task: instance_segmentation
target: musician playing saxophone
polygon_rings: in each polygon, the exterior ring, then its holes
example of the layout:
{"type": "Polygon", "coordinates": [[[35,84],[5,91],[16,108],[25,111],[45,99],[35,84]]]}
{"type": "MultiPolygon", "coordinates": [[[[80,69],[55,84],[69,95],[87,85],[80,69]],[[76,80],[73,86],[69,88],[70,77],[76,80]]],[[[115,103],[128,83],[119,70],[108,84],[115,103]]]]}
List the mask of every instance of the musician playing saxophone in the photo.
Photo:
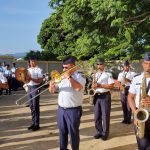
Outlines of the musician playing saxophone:
{"type": "MultiPolygon", "coordinates": [[[[150,83],[150,51],[144,54],[144,60],[142,64],[144,71],[145,72],[140,75],[136,76],[132,81],[132,83],[130,87],[129,92],[128,99],[129,105],[134,115],[136,111],[140,106],[145,107],[149,107],[150,109],[150,87],[149,89],[150,83]],[[145,81],[146,85],[145,89],[146,93],[146,97],[142,96],[141,96],[144,91],[140,89],[142,89],[142,82],[144,77],[145,77],[145,81]]],[[[138,149],[141,150],[149,150],[150,148],[150,115],[145,123],[145,131],[144,136],[143,138],[139,138],[136,133],[137,133],[137,127],[136,129],[137,122],[134,117],[134,124],[136,137],[137,141],[138,149]]],[[[149,114],[150,112],[148,108],[149,114]]]]}
{"type": "Polygon", "coordinates": [[[123,71],[119,73],[118,78],[118,80],[120,84],[119,88],[120,90],[120,98],[122,106],[123,114],[123,118],[122,123],[126,124],[130,124],[131,122],[131,110],[128,104],[127,95],[128,97],[128,92],[131,82],[133,78],[136,74],[136,73],[130,70],[130,63],[127,61],[125,61],[123,65],[123,71]]]}
{"type": "Polygon", "coordinates": [[[110,90],[113,89],[114,85],[114,81],[113,79],[108,72],[105,71],[105,62],[103,58],[99,58],[97,61],[97,71],[95,75],[96,81],[96,82],[92,84],[92,88],[94,88],[96,92],[96,93],[94,96],[94,113],[95,123],[96,133],[94,137],[95,139],[99,139],[100,138],[105,141],[106,140],[108,139],[109,133],[110,123],[110,119],[111,101],[111,95],[110,90]]]}

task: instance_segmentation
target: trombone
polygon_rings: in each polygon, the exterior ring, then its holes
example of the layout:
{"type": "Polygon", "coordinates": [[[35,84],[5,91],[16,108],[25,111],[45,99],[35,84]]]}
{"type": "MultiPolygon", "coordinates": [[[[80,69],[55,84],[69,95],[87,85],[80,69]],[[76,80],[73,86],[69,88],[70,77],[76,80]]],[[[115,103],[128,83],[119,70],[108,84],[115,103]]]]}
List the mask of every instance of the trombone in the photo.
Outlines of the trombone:
{"type": "MultiPolygon", "coordinates": [[[[48,90],[48,88],[44,89],[43,91],[39,93],[35,96],[28,100],[24,100],[24,98],[28,96],[30,94],[36,91],[37,90],[38,90],[44,86],[48,84],[49,84],[50,81],[52,81],[56,83],[59,83],[61,81],[64,74],[69,71],[73,71],[75,72],[77,70],[78,66],[82,65],[80,64],[78,65],[76,65],[66,71],[61,74],[56,70],[52,70],[50,74],[50,80],[49,80],[37,88],[33,91],[26,94],[17,100],[16,101],[16,105],[20,106],[25,105],[31,100],[37,97],[48,90]]],[[[22,71],[18,70],[16,73],[17,76],[16,76],[19,81],[21,81],[25,83],[28,83],[28,81],[26,81],[26,75],[28,74],[26,69],[20,69],[24,71],[22,71]]]]}

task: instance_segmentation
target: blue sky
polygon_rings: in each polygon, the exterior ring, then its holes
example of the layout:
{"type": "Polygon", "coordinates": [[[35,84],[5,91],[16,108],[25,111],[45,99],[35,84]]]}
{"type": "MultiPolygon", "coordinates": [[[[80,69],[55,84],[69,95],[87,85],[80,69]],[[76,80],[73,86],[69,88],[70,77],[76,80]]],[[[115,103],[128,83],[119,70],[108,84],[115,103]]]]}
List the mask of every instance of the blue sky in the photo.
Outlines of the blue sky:
{"type": "Polygon", "coordinates": [[[49,0],[0,0],[0,54],[4,54],[9,53],[14,54],[12,53],[28,52],[31,50],[41,50],[40,46],[37,42],[37,35],[39,34],[41,26],[43,21],[51,15],[52,11],[48,5],[49,0]]]}

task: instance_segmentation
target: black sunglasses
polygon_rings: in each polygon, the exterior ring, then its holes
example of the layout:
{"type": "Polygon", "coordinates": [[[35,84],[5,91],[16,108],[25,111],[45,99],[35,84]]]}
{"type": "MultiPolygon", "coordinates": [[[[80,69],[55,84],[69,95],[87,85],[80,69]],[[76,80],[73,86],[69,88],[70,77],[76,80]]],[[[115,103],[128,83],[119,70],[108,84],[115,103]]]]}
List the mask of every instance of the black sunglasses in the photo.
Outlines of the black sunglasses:
{"type": "Polygon", "coordinates": [[[102,64],[96,64],[99,65],[104,65],[102,64]]]}
{"type": "Polygon", "coordinates": [[[62,65],[62,68],[67,69],[70,67],[63,67],[62,65]]]}

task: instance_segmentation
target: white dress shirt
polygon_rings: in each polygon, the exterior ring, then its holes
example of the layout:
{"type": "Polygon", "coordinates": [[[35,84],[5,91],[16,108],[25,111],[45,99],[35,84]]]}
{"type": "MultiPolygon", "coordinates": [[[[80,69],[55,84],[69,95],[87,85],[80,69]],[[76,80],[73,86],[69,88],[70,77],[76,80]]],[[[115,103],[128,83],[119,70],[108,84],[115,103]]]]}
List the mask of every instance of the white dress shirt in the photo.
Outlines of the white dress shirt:
{"type": "MultiPolygon", "coordinates": [[[[97,83],[100,84],[113,84],[114,82],[113,77],[112,79],[112,75],[111,77],[110,74],[105,71],[101,72],[98,71],[95,75],[97,83]]],[[[102,93],[110,91],[110,89],[101,88],[97,88],[96,90],[96,94],[98,92],[102,93]]]]}
{"type": "MultiPolygon", "coordinates": [[[[79,91],[75,91],[71,85],[70,80],[65,78],[66,79],[62,79],[60,83],[58,85],[59,92],[58,99],[58,105],[64,108],[68,108],[77,107],[82,105],[83,97],[83,91],[84,90],[79,91]]],[[[84,88],[86,81],[84,77],[83,77],[81,73],[77,73],[79,72],[77,70],[72,76],[72,78],[76,80],[78,82],[83,86],[83,90],[84,89],[84,88]]]]}
{"type": "MultiPolygon", "coordinates": [[[[142,93],[141,89],[142,81],[144,73],[142,73],[142,74],[137,76],[134,78],[133,79],[131,84],[129,90],[130,93],[135,94],[135,103],[137,108],[139,108],[140,98],[140,94],[142,93]]],[[[146,83],[147,87],[150,80],[150,78],[146,78],[146,83]]],[[[150,95],[149,96],[150,93],[150,89],[148,92],[149,97],[150,95]]]]}
{"type": "MultiPolygon", "coordinates": [[[[31,74],[31,78],[38,79],[38,78],[42,78],[43,76],[42,69],[37,66],[33,68],[29,67],[31,68],[28,68],[29,73],[31,74]]],[[[39,85],[40,84],[33,81],[31,79],[30,82],[27,84],[31,86],[35,85],[39,85]]]]}

